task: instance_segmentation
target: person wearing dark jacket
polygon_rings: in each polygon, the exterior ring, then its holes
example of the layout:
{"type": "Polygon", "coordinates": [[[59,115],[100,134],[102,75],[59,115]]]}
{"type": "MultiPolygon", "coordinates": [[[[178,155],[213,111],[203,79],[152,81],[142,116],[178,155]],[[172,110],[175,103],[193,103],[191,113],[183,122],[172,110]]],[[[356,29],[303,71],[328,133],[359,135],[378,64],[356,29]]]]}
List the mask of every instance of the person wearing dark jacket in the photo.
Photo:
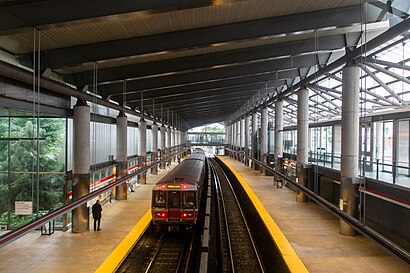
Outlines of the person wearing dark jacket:
{"type": "Polygon", "coordinates": [[[102,213],[101,215],[102,209],[102,207],[99,200],[97,200],[95,204],[92,207],[92,212],[94,220],[94,232],[95,230],[99,231],[101,230],[100,228],[100,224],[102,213]]]}

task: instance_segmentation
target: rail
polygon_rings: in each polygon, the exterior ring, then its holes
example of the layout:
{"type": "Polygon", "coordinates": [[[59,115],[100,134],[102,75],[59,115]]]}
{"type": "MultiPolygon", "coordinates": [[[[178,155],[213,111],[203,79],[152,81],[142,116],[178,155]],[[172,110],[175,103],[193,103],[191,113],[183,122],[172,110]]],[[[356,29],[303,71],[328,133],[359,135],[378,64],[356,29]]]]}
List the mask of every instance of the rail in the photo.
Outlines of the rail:
{"type": "MultiPolygon", "coordinates": [[[[265,271],[250,228],[235,192],[227,176],[220,166],[215,161],[211,160],[215,172],[219,174],[217,179],[215,180],[218,194],[218,201],[221,205],[224,222],[229,249],[230,264],[231,268],[230,272],[239,272],[244,271],[245,267],[249,272],[265,272],[265,271]],[[242,257],[247,257],[246,261],[244,262],[242,257]],[[232,234],[236,236],[231,236],[232,234]]],[[[225,267],[222,271],[226,272],[225,267]]]]}
{"type": "MultiPolygon", "coordinates": [[[[228,265],[226,265],[225,259],[221,258],[221,267],[222,265],[221,271],[224,272],[230,271],[233,272],[235,267],[233,261],[233,257],[230,237],[229,232],[229,226],[226,215],[227,214],[223,199],[221,186],[220,185],[219,177],[216,171],[214,166],[214,162],[210,165],[215,185],[217,199],[218,209],[224,216],[223,219],[223,224],[220,218],[222,217],[218,217],[219,235],[222,238],[224,234],[227,238],[225,247],[224,242],[225,240],[219,240],[220,246],[221,247],[217,250],[221,251],[225,250],[227,254],[227,260],[231,261],[228,265]],[[231,268],[231,270],[227,270],[227,266],[231,268]]],[[[221,255],[221,257],[225,255],[221,255]]]]}
{"type": "Polygon", "coordinates": [[[67,205],[66,205],[23,226],[4,235],[0,237],[0,248],[1,248],[23,236],[33,230],[67,213],[91,200],[101,194],[123,183],[127,180],[135,176],[148,170],[153,167],[171,159],[173,157],[177,155],[182,153],[184,151],[180,151],[173,153],[155,163],[142,167],[137,171],[131,174],[125,176],[112,183],[107,185],[76,200],[67,205]]]}
{"type": "Polygon", "coordinates": [[[336,217],[337,217],[353,227],[354,229],[363,235],[371,239],[383,247],[390,252],[403,260],[408,263],[410,263],[410,253],[393,242],[389,240],[383,236],[379,233],[365,225],[355,218],[346,213],[322,197],[316,194],[310,190],[299,184],[294,181],[285,175],[275,170],[269,166],[260,161],[253,158],[247,155],[242,151],[237,151],[229,149],[225,149],[228,151],[239,155],[247,158],[271,172],[272,172],[275,178],[279,178],[286,181],[299,190],[305,194],[320,205],[334,213],[336,217]]]}

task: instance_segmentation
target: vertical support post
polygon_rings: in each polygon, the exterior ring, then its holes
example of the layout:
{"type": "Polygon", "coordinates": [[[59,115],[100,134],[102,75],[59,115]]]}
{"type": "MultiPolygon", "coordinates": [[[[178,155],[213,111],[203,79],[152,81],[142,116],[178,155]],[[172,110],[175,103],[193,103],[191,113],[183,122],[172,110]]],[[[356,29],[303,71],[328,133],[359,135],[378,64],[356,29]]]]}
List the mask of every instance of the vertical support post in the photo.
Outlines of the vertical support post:
{"type": "MultiPolygon", "coordinates": [[[[91,162],[90,153],[90,108],[85,101],[78,99],[73,111],[74,138],[73,141],[74,146],[73,157],[73,178],[72,193],[73,201],[77,200],[86,195],[90,192],[90,166],[91,162]]],[[[72,233],[81,233],[89,230],[89,209],[85,203],[72,211],[72,233]]]]}
{"type": "MultiPolygon", "coordinates": [[[[138,124],[139,128],[140,137],[139,140],[139,152],[140,166],[142,167],[146,166],[146,152],[147,148],[146,137],[146,122],[142,117],[138,124]]],[[[147,172],[145,171],[140,174],[140,179],[139,183],[142,184],[146,184],[146,178],[147,172]]]]}
{"type": "MultiPolygon", "coordinates": [[[[261,154],[261,158],[260,160],[265,164],[269,163],[268,162],[268,111],[267,107],[263,107],[261,111],[261,149],[260,147],[261,154]]],[[[266,168],[260,167],[260,172],[264,175],[266,175],[266,168]]]]}
{"type": "MultiPolygon", "coordinates": [[[[171,131],[172,129],[170,125],[167,130],[166,148],[167,152],[167,156],[168,156],[172,153],[171,148],[172,147],[171,144],[171,133],[172,135],[171,131]]],[[[171,163],[171,159],[169,159],[168,162],[169,166],[171,163]]]]}
{"type": "MultiPolygon", "coordinates": [[[[160,156],[161,160],[165,157],[166,145],[166,129],[164,124],[163,123],[160,129],[160,139],[161,137],[160,146],[160,156]]],[[[165,169],[165,161],[162,161],[161,165],[160,166],[161,169],[165,169]]]]}
{"type": "MultiPolygon", "coordinates": [[[[257,115],[256,111],[252,113],[252,128],[251,141],[252,153],[251,157],[257,159],[257,153],[258,155],[257,147],[258,149],[257,140],[257,115]]],[[[252,164],[252,168],[255,170],[259,169],[258,168],[258,164],[255,163],[253,159],[252,164]]]]}
{"type": "MultiPolygon", "coordinates": [[[[172,142],[171,146],[174,153],[176,150],[176,144],[177,146],[176,139],[176,128],[174,127],[171,132],[172,132],[172,142]]],[[[173,158],[173,162],[176,162],[176,155],[174,155],[173,158]]]]}
{"type": "Polygon", "coordinates": [[[383,155],[383,122],[378,122],[374,125],[376,125],[375,142],[375,149],[376,169],[376,179],[378,179],[379,171],[379,161],[382,159],[383,155]]]}
{"type": "Polygon", "coordinates": [[[275,158],[275,171],[282,172],[283,149],[283,100],[279,100],[275,102],[275,144],[274,148],[275,158]]]}
{"type": "MultiPolygon", "coordinates": [[[[157,163],[158,149],[158,126],[156,122],[154,121],[155,122],[151,125],[152,135],[152,160],[154,164],[157,163]]],[[[158,173],[158,166],[156,165],[152,168],[151,173],[154,175],[158,173]]]]}
{"type": "MultiPolygon", "coordinates": [[[[341,209],[353,217],[357,218],[358,212],[358,188],[356,183],[359,171],[358,167],[359,153],[359,91],[360,87],[359,82],[359,67],[355,65],[347,65],[343,68],[342,75],[342,131],[341,178],[340,201],[339,205],[341,209]]],[[[340,220],[340,234],[347,236],[354,236],[358,234],[353,228],[342,220],[340,220]]]]}
{"type": "MultiPolygon", "coordinates": [[[[297,119],[297,173],[298,183],[306,188],[308,185],[307,175],[308,153],[308,132],[309,110],[308,106],[309,100],[309,91],[304,87],[298,91],[298,96],[297,119]]],[[[307,202],[307,196],[303,193],[297,190],[296,195],[296,202],[307,202]]]]}
{"type": "MultiPolygon", "coordinates": [[[[243,152],[245,144],[244,146],[245,138],[244,140],[245,134],[245,121],[242,117],[242,119],[240,119],[240,151],[243,152]]],[[[240,160],[242,163],[244,158],[243,154],[240,154],[240,160]]]]}
{"type": "MultiPolygon", "coordinates": [[[[245,140],[244,148],[245,154],[249,156],[249,148],[250,142],[249,135],[250,117],[248,114],[245,118],[244,140],[245,140]]],[[[245,165],[248,166],[249,166],[249,159],[247,158],[245,158],[245,165]]]]}
{"type": "MultiPolygon", "coordinates": [[[[116,133],[117,134],[116,141],[117,142],[116,149],[116,161],[117,165],[116,170],[116,178],[119,179],[127,175],[127,118],[124,112],[120,112],[116,120],[116,124],[117,128],[116,133]]],[[[127,183],[122,183],[116,187],[115,196],[116,200],[127,200],[127,183]]]]}

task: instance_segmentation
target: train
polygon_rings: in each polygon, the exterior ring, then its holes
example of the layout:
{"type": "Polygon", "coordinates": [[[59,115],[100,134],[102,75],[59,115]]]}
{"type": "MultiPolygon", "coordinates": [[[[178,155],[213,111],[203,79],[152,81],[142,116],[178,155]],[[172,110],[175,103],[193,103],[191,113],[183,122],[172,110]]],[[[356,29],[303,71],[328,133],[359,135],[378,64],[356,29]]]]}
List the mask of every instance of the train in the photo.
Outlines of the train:
{"type": "Polygon", "coordinates": [[[203,185],[206,173],[206,159],[205,152],[201,149],[195,149],[191,154],[172,170],[155,184],[152,190],[152,201],[151,206],[152,218],[152,222],[156,231],[177,231],[185,229],[189,229],[196,225],[198,217],[199,206],[200,202],[203,185]]]}

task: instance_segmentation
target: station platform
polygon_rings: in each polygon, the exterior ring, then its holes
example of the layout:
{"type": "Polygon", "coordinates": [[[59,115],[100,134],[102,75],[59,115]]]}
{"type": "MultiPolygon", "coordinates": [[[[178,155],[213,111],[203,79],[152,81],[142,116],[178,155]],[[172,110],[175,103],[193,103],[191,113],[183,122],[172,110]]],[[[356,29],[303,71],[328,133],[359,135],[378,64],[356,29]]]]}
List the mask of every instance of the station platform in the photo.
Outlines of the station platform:
{"type": "MultiPolygon", "coordinates": [[[[313,202],[304,204],[295,202],[295,193],[285,187],[277,188],[273,186],[273,178],[260,175],[259,171],[255,171],[226,156],[221,156],[222,160],[230,165],[243,179],[251,188],[283,233],[309,272],[316,273],[374,272],[379,273],[386,272],[405,273],[410,272],[410,265],[387,253],[380,247],[363,236],[351,237],[339,236],[338,229],[339,220],[329,212],[313,202]]],[[[103,206],[103,215],[101,227],[102,231],[92,231],[92,221],[90,221],[90,231],[79,234],[57,231],[51,236],[40,236],[40,231],[33,232],[1,249],[0,254],[0,272],[14,273],[19,272],[95,272],[114,250],[135,227],[150,208],[151,193],[152,185],[168,172],[161,169],[157,175],[147,177],[147,184],[137,186],[132,193],[128,192],[128,200],[120,201],[114,201],[103,206]]],[[[172,163],[171,168],[175,167],[177,163],[172,163]]]]}
{"type": "Polygon", "coordinates": [[[339,234],[339,220],[332,213],[315,203],[297,203],[295,192],[285,187],[279,188],[273,185],[273,177],[260,175],[260,171],[256,171],[227,156],[219,157],[238,173],[256,195],[291,245],[309,272],[314,273],[376,272],[381,273],[399,272],[401,273],[410,272],[410,265],[396,257],[391,255],[375,243],[363,236],[347,237],[339,234]]]}
{"type": "MultiPolygon", "coordinates": [[[[70,231],[63,232],[57,231],[51,235],[40,235],[40,231],[34,231],[4,247],[0,251],[0,272],[9,273],[19,273],[23,272],[30,273],[53,273],[57,272],[62,273],[76,272],[81,273],[94,272],[107,258],[116,247],[150,209],[152,186],[168,172],[160,169],[157,175],[147,175],[147,183],[137,185],[134,189],[135,192],[128,192],[128,199],[119,201],[115,200],[110,203],[103,205],[103,209],[101,223],[101,231],[93,231],[93,220],[90,216],[90,231],[85,233],[75,234],[70,231]]],[[[174,168],[178,163],[172,162],[170,168],[174,168]]]]}

